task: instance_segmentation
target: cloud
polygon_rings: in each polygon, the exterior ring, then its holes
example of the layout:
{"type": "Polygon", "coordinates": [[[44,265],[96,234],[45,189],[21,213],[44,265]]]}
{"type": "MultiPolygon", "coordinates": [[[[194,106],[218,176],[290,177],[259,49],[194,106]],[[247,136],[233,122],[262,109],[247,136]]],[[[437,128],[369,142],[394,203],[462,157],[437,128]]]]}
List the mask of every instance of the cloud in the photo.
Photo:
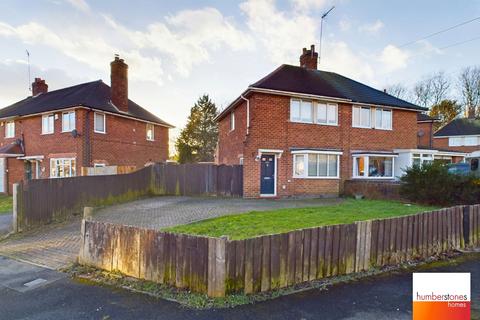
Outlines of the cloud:
{"type": "Polygon", "coordinates": [[[66,2],[67,2],[75,8],[79,10],[84,12],[88,12],[90,9],[89,5],[88,4],[85,0],[66,0],[66,2]]]}
{"type": "Polygon", "coordinates": [[[206,8],[198,10],[186,10],[165,18],[165,23],[157,22],[149,25],[146,31],[132,31],[118,24],[110,16],[104,16],[106,22],[113,28],[125,36],[139,47],[144,49],[147,48],[154,49],[167,56],[173,60],[177,68],[177,72],[184,76],[188,76],[194,66],[204,62],[209,61],[212,52],[219,50],[224,47],[237,51],[242,50],[249,50],[253,49],[254,43],[251,36],[237,29],[230,20],[226,18],[215,8],[206,8]]]}
{"type": "Polygon", "coordinates": [[[407,65],[407,61],[409,57],[409,52],[402,50],[397,47],[393,45],[388,45],[383,49],[381,54],[379,60],[382,64],[385,71],[389,72],[405,68],[407,65]]]}
{"type": "Polygon", "coordinates": [[[341,31],[349,31],[351,27],[351,23],[349,19],[341,19],[339,22],[339,26],[341,31]]]}
{"type": "Polygon", "coordinates": [[[328,0],[291,0],[292,3],[294,7],[295,8],[299,10],[319,9],[323,8],[327,4],[328,0]]]}
{"type": "Polygon", "coordinates": [[[240,5],[241,10],[247,15],[247,24],[251,32],[266,50],[271,62],[278,63],[296,62],[302,47],[306,47],[317,42],[316,38],[318,27],[318,21],[305,14],[290,11],[286,12],[278,11],[273,0],[249,0],[240,5]]]}
{"type": "Polygon", "coordinates": [[[377,34],[379,31],[383,29],[384,25],[384,24],[381,20],[377,20],[373,23],[367,24],[365,24],[359,27],[359,31],[363,33],[373,34],[377,34]]]}

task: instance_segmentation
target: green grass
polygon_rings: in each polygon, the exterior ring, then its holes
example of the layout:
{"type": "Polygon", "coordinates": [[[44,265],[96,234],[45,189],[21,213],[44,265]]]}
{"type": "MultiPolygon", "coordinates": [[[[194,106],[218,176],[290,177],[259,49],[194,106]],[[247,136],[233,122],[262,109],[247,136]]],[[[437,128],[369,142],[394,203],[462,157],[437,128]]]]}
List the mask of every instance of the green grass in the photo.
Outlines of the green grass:
{"type": "Polygon", "coordinates": [[[0,195],[0,214],[4,214],[8,213],[12,211],[12,203],[13,199],[12,196],[0,195]]]}
{"type": "Polygon", "coordinates": [[[261,235],[282,233],[297,229],[328,225],[351,223],[357,221],[412,214],[424,211],[434,210],[435,207],[424,206],[412,204],[408,205],[400,202],[376,200],[360,200],[348,199],[338,204],[325,206],[302,208],[292,208],[267,211],[255,211],[247,213],[225,216],[201,221],[190,224],[177,226],[164,229],[171,232],[210,236],[214,237],[227,236],[233,240],[244,239],[261,235]]]}

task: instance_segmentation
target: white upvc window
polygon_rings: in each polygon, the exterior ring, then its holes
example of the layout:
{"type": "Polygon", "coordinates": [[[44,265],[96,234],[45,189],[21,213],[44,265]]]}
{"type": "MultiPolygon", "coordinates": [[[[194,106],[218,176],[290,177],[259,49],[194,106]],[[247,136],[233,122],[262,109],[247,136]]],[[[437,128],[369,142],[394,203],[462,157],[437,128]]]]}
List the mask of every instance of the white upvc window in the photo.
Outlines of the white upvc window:
{"type": "Polygon", "coordinates": [[[413,154],[412,155],[412,164],[415,165],[420,166],[427,163],[432,163],[434,159],[433,156],[433,154],[423,154],[415,153],[413,154]]]}
{"type": "Polygon", "coordinates": [[[362,106],[352,106],[352,127],[361,128],[372,128],[384,130],[391,130],[393,121],[393,111],[389,109],[378,108],[374,108],[362,106]]]}
{"type": "Polygon", "coordinates": [[[230,131],[236,130],[235,129],[235,114],[236,113],[232,112],[230,114],[230,131]]]}
{"type": "Polygon", "coordinates": [[[51,159],[50,160],[50,177],[53,178],[59,178],[72,177],[76,176],[76,159],[74,158],[53,158],[51,159]]]}
{"type": "Polygon", "coordinates": [[[361,155],[353,157],[353,178],[376,179],[390,179],[394,178],[394,157],[387,155],[361,155]]]}
{"type": "Polygon", "coordinates": [[[392,128],[392,111],[387,109],[382,109],[379,108],[375,109],[375,129],[391,130],[392,128]]]}
{"type": "Polygon", "coordinates": [[[316,103],[316,123],[318,124],[337,125],[338,123],[338,105],[336,104],[328,103],[316,103]]]}
{"type": "Polygon", "coordinates": [[[319,153],[302,153],[298,154],[294,154],[294,158],[293,178],[317,178],[332,179],[339,178],[339,154],[319,153]]]}
{"type": "Polygon", "coordinates": [[[476,146],[480,145],[480,136],[457,136],[453,137],[449,137],[449,146],[453,147],[460,146],[476,146]]]}
{"type": "Polygon", "coordinates": [[[62,115],[62,132],[70,132],[77,128],[76,127],[75,111],[71,111],[67,112],[63,112],[62,115]]]}
{"type": "Polygon", "coordinates": [[[106,117],[104,113],[95,112],[94,115],[94,132],[99,133],[106,133],[106,117]]]}
{"type": "Polygon", "coordinates": [[[5,125],[5,138],[11,138],[15,137],[15,122],[13,121],[7,121],[5,125]]]}
{"type": "Polygon", "coordinates": [[[54,132],[54,118],[55,118],[54,114],[49,114],[47,115],[43,115],[42,118],[42,134],[53,134],[54,132]]]}
{"type": "Polygon", "coordinates": [[[312,101],[308,100],[296,99],[291,99],[290,104],[290,122],[308,123],[312,123],[324,125],[338,125],[338,105],[333,103],[328,103],[312,101]]]}
{"type": "Polygon", "coordinates": [[[146,126],[146,140],[150,141],[154,141],[154,125],[149,123],[147,123],[146,126]]]}

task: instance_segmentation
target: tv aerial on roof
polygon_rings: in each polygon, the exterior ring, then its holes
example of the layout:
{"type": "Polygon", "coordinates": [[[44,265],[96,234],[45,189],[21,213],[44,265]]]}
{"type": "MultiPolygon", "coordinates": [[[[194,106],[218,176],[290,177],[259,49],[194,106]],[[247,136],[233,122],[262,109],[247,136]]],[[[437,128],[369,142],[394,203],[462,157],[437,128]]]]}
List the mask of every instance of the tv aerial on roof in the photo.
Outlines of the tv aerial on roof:
{"type": "Polygon", "coordinates": [[[323,13],[321,17],[320,32],[319,52],[318,55],[318,66],[320,67],[321,58],[322,50],[322,46],[323,28],[323,22],[324,20],[335,7],[336,6],[332,6],[331,8],[324,13],[323,13]]]}

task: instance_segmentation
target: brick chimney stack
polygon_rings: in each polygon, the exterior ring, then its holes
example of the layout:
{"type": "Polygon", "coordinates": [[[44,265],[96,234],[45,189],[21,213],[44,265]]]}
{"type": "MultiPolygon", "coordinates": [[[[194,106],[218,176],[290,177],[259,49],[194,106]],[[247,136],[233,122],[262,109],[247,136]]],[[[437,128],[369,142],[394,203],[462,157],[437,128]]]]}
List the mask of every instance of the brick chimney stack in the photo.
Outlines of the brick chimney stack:
{"type": "Polygon", "coordinates": [[[41,93],[47,93],[48,91],[48,86],[43,79],[39,78],[35,78],[35,80],[32,84],[32,96],[35,96],[41,93]]]}
{"type": "Polygon", "coordinates": [[[111,63],[111,101],[119,110],[124,112],[128,112],[128,65],[117,55],[115,55],[115,59],[111,63]]]}
{"type": "Polygon", "coordinates": [[[318,58],[318,54],[315,50],[315,46],[311,45],[310,51],[305,48],[303,48],[302,56],[301,54],[300,59],[300,66],[304,68],[311,69],[317,69],[318,58]]]}

